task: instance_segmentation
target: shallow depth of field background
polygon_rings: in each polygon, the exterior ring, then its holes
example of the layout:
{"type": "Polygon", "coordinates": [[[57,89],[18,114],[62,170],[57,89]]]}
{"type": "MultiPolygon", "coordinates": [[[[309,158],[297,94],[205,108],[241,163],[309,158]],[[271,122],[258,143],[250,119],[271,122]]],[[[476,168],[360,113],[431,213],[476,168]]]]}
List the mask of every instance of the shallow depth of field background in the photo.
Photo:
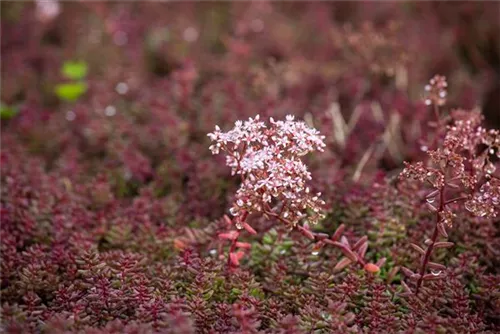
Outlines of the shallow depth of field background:
{"type": "Polygon", "coordinates": [[[396,295],[401,290],[399,266],[415,267],[419,257],[412,253],[408,243],[424,241],[432,215],[396,192],[392,184],[405,162],[425,159],[425,141],[431,134],[432,110],[423,103],[424,87],[434,74],[446,75],[449,86],[445,112],[455,108],[482,110],[487,128],[500,128],[500,2],[474,2],[186,2],[29,2],[1,1],[1,277],[2,327],[9,333],[45,332],[130,333],[252,332],[301,333],[484,332],[500,330],[499,220],[461,218],[449,235],[458,247],[436,255],[450,267],[449,279],[432,286],[441,293],[422,301],[407,302],[396,295]],[[314,253],[308,240],[288,234],[281,238],[280,227],[261,217],[252,217],[259,236],[246,238],[253,248],[237,270],[228,275],[225,258],[227,244],[217,238],[238,186],[222,156],[211,156],[207,134],[218,124],[223,130],[256,115],[280,119],[291,113],[326,135],[326,151],[306,157],[313,176],[312,186],[322,193],[328,204],[327,218],[317,229],[331,234],[340,223],[346,224],[348,238],[368,235],[370,242],[368,257],[373,261],[387,256],[387,264],[375,278],[355,268],[336,273],[332,270],[341,255],[334,249],[314,253]]]}

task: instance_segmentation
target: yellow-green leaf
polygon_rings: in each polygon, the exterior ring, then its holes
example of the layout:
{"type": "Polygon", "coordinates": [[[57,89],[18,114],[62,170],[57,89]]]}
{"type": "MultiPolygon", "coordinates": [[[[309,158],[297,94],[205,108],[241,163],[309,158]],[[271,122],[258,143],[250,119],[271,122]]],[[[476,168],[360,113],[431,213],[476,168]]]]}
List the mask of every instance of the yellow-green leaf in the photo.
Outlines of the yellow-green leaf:
{"type": "Polygon", "coordinates": [[[55,89],[55,93],[60,99],[71,102],[75,101],[87,91],[87,84],[83,82],[74,82],[72,83],[68,83],[58,84],[55,89]]]}

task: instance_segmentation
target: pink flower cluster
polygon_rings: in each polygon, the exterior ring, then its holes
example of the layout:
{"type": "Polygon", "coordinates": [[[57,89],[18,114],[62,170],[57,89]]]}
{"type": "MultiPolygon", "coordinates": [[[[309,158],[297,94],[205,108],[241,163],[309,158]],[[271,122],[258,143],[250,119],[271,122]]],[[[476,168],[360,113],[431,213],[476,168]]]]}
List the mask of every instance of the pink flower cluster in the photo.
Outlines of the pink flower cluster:
{"type": "Polygon", "coordinates": [[[448,83],[447,85],[446,77],[438,75],[435,75],[425,87],[426,94],[427,96],[425,100],[425,105],[431,105],[433,104],[438,106],[442,106],[446,103],[447,91],[448,83]]]}
{"type": "Polygon", "coordinates": [[[58,0],[39,0],[35,1],[36,7],[36,16],[40,22],[49,22],[56,18],[60,14],[61,10],[61,6],[58,0]]]}
{"type": "Polygon", "coordinates": [[[227,154],[226,162],[232,171],[232,175],[241,175],[242,181],[240,188],[237,192],[235,202],[230,210],[231,214],[236,217],[236,225],[239,229],[243,228],[244,218],[251,213],[261,213],[281,221],[293,227],[302,219],[308,216],[310,222],[314,224],[323,218],[321,210],[325,203],[319,198],[321,193],[313,194],[306,184],[311,177],[306,165],[301,161],[300,157],[312,151],[322,151],[325,146],[323,138],[317,130],[309,127],[303,122],[295,121],[294,116],[288,115],[285,121],[276,121],[270,117],[270,124],[266,125],[257,115],[254,119],[250,118],[246,121],[236,121],[234,129],[223,133],[217,125],[213,133],[208,134],[213,143],[210,148],[213,154],[218,154],[221,150],[227,154]]]}
{"type": "Polygon", "coordinates": [[[497,217],[498,211],[496,208],[500,207],[500,180],[493,178],[486,182],[480,187],[479,192],[477,192],[470,198],[465,202],[465,208],[477,216],[494,218],[497,217]]]}
{"type": "MultiPolygon", "coordinates": [[[[435,189],[427,198],[429,207],[436,209],[432,204],[436,196],[448,186],[447,193],[454,192],[459,200],[465,200],[465,208],[476,216],[483,217],[496,217],[500,191],[498,181],[493,174],[496,170],[496,166],[491,160],[500,145],[500,137],[497,130],[487,130],[481,126],[482,116],[479,111],[454,110],[451,114],[453,123],[447,127],[447,131],[443,143],[443,147],[428,151],[429,160],[427,164],[420,162],[412,164],[405,162],[405,167],[401,174],[401,177],[429,183],[435,189]]],[[[452,215],[448,214],[446,218],[442,218],[450,227],[452,215]]],[[[456,202],[455,201],[443,203],[443,209],[448,204],[456,202]]]]}

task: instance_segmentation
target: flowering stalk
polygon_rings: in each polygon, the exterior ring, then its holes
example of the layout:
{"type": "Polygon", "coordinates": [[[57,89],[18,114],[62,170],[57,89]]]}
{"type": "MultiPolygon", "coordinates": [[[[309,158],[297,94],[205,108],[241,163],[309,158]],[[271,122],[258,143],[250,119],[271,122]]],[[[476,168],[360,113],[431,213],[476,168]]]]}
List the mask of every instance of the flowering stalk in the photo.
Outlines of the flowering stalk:
{"type": "Polygon", "coordinates": [[[439,192],[440,204],[439,209],[436,213],[436,221],[433,233],[431,238],[431,242],[428,246],[423,259],[417,283],[416,292],[414,293],[418,294],[420,288],[423,282],[424,277],[432,252],[433,252],[436,241],[439,234],[439,226],[441,218],[441,215],[444,210],[444,186],[439,192]]]}
{"type": "MultiPolygon", "coordinates": [[[[424,281],[443,278],[442,271],[447,268],[443,264],[434,263],[430,261],[434,249],[451,247],[454,243],[438,241],[439,235],[448,239],[446,228],[452,227],[453,219],[456,215],[452,210],[462,201],[466,210],[479,217],[496,217],[500,199],[500,182],[492,176],[496,168],[490,160],[490,155],[498,151],[500,144],[500,135],[498,130],[487,131],[481,127],[482,117],[478,111],[465,112],[460,110],[455,110],[450,114],[454,124],[448,127],[441,147],[427,152],[429,159],[426,164],[419,162],[413,164],[405,163],[405,168],[399,177],[409,179],[425,184],[429,184],[434,188],[425,198],[428,208],[435,213],[436,218],[433,232],[430,239],[426,240],[426,249],[414,244],[410,244],[422,257],[420,269],[418,274],[407,268],[402,268],[404,273],[412,280],[416,280],[416,295],[420,291],[424,281]],[[449,199],[446,198],[447,192],[453,192],[456,196],[449,199]],[[486,149],[478,153],[478,147],[486,145],[486,149]],[[440,205],[436,208],[433,204],[437,197],[440,205]],[[428,268],[435,269],[431,274],[426,274],[428,268]]],[[[439,112],[438,107],[444,105],[447,85],[444,77],[435,76],[426,88],[430,95],[426,100],[427,105],[433,104],[438,116],[439,112]]],[[[436,134],[433,142],[436,143],[440,134],[436,134]]],[[[411,289],[405,285],[407,293],[411,293],[411,289]]]]}
{"type": "MultiPolygon", "coordinates": [[[[325,202],[318,197],[322,194],[312,194],[306,183],[311,177],[307,167],[299,158],[314,150],[322,151],[325,145],[323,141],[324,137],[316,130],[308,127],[305,123],[294,121],[294,116],[287,116],[286,121],[276,121],[271,118],[269,127],[256,115],[255,119],[251,118],[245,122],[237,121],[234,128],[224,134],[217,125],[214,132],[207,135],[215,143],[209,147],[213,154],[223,151],[227,154],[226,163],[231,169],[232,175],[240,175],[242,183],[236,195],[236,200],[229,212],[235,217],[232,221],[238,230],[244,229],[250,233],[255,234],[255,230],[245,220],[250,213],[260,213],[277,219],[292,228],[296,227],[300,221],[307,217],[313,224],[324,217],[321,212],[325,202]]],[[[239,232],[231,235],[221,234],[220,238],[232,240],[228,261],[229,264],[237,265],[242,253],[234,253],[239,232]]]]}
{"type": "Polygon", "coordinates": [[[309,228],[309,222],[315,224],[324,217],[322,212],[325,202],[320,199],[321,193],[313,194],[307,184],[311,177],[307,167],[299,158],[312,151],[323,151],[325,145],[318,131],[309,127],[303,122],[296,122],[293,116],[287,116],[285,121],[276,121],[271,117],[269,126],[262,122],[258,116],[245,122],[237,121],[234,128],[224,134],[217,125],[214,133],[207,134],[214,143],[209,147],[214,155],[223,151],[227,154],[226,163],[230,167],[233,175],[240,175],[242,184],[236,194],[236,200],[229,212],[235,217],[232,221],[226,216],[229,225],[235,225],[238,230],[220,234],[219,238],[231,241],[227,265],[237,266],[244,253],[240,251],[236,252],[240,230],[244,229],[253,235],[257,232],[245,221],[250,213],[258,213],[281,222],[291,229],[296,229],[309,238],[316,241],[315,249],[319,249],[326,244],[339,248],[345,255],[335,269],[341,269],[352,263],[358,263],[369,271],[378,272],[378,265],[368,264],[363,259],[367,249],[367,239],[360,239],[352,249],[346,238],[341,236],[344,227],[339,228],[332,238],[320,233],[313,233],[309,228]],[[302,225],[298,224],[307,219],[302,225]]]}

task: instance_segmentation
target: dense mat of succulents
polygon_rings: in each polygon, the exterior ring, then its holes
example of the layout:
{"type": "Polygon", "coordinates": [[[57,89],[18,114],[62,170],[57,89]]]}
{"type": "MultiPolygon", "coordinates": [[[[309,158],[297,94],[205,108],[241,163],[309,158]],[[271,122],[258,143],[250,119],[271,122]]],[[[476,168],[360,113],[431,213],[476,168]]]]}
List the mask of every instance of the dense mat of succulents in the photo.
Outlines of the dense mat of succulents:
{"type": "Polygon", "coordinates": [[[8,333],[494,333],[500,331],[500,137],[499,130],[500,26],[497,20],[498,2],[291,3],[265,2],[246,3],[66,2],[1,2],[1,274],[1,331],[8,333]]]}

